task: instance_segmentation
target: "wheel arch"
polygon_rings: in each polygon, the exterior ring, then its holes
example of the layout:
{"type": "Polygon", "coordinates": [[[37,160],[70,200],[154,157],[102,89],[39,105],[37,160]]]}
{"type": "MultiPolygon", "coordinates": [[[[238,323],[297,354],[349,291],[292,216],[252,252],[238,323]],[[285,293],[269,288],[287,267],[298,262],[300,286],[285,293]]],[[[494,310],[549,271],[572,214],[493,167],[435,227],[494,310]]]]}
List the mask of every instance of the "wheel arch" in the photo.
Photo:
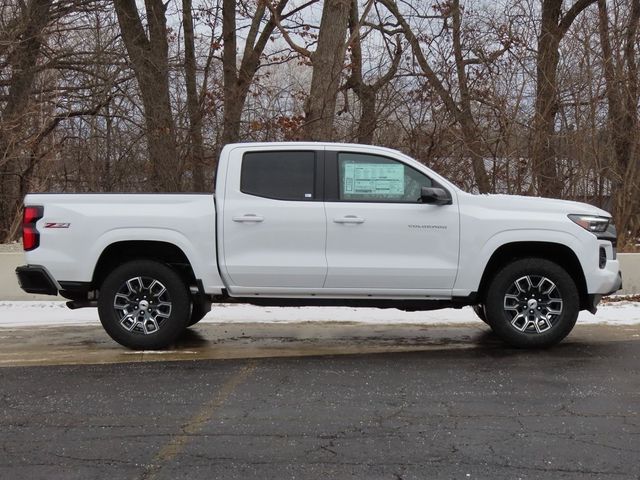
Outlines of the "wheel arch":
{"type": "Polygon", "coordinates": [[[153,260],[164,263],[175,269],[188,285],[196,285],[197,280],[192,266],[184,251],[173,243],[153,240],[129,240],[127,241],[118,241],[110,244],[101,253],[95,266],[92,278],[92,284],[95,288],[99,289],[107,275],[117,267],[129,261],[142,259],[153,260]]]}
{"type": "Polygon", "coordinates": [[[580,297],[580,308],[585,309],[589,308],[588,290],[583,269],[575,252],[568,246],[556,242],[524,241],[506,243],[496,249],[490,258],[483,272],[478,291],[478,298],[483,301],[492,278],[501,268],[515,260],[523,258],[536,257],[543,258],[554,262],[564,268],[575,281],[580,297]]]}

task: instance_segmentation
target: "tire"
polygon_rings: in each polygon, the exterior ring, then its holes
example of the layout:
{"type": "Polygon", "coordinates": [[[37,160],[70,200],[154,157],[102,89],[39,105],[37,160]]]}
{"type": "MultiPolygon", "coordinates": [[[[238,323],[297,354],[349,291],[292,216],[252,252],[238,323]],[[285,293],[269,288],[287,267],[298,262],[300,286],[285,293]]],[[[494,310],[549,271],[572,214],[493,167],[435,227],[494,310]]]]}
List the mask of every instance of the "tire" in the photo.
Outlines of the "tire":
{"type": "Polygon", "coordinates": [[[486,318],[485,307],[483,304],[477,304],[472,306],[473,310],[480,320],[484,321],[483,322],[488,324],[488,322],[486,318]]]}
{"type": "Polygon", "coordinates": [[[194,299],[192,303],[191,309],[191,313],[190,318],[188,324],[189,327],[194,325],[204,318],[211,309],[211,303],[194,299]]]}
{"type": "Polygon", "coordinates": [[[563,340],[573,328],[576,322],[580,307],[579,293],[575,282],[563,268],[554,262],[540,258],[526,258],[516,260],[502,268],[491,281],[485,299],[485,311],[489,325],[498,336],[509,345],[520,348],[543,348],[552,346],[563,340]]]}
{"type": "Polygon", "coordinates": [[[113,340],[130,349],[163,349],[174,343],[186,328],[190,313],[191,303],[187,286],[176,272],[165,264],[150,260],[138,260],[128,262],[116,268],[106,277],[99,292],[98,309],[100,320],[105,330],[113,340]]]}

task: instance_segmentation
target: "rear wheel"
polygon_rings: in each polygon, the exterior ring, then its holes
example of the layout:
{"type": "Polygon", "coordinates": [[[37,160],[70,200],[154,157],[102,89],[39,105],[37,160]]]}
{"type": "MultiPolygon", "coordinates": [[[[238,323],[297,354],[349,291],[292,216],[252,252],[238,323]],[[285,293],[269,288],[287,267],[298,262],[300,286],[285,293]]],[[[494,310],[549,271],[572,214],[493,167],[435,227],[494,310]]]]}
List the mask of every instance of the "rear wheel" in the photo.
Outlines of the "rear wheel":
{"type": "Polygon", "coordinates": [[[540,258],[526,258],[513,261],[498,272],[490,283],[485,300],[485,311],[488,323],[499,337],[511,345],[524,348],[547,347],[556,344],[566,337],[575,325],[579,311],[579,294],[575,282],[561,266],[548,260],[540,258]]]}
{"type": "Polygon", "coordinates": [[[98,299],[98,310],[101,323],[108,334],[117,342],[126,347],[134,349],[160,349],[165,348],[174,342],[186,328],[190,313],[191,304],[187,287],[177,273],[165,264],[150,260],[137,260],[123,264],[112,271],[103,282],[98,299]]]}

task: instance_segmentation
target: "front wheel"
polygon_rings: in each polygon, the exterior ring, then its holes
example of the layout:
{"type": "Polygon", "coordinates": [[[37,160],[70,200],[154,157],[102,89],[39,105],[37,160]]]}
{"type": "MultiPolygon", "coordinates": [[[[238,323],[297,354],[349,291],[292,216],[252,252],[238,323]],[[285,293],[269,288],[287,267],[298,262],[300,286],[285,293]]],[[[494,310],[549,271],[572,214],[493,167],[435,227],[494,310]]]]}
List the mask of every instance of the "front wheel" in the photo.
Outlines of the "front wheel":
{"type": "Polygon", "coordinates": [[[580,306],[578,289],[573,279],[562,267],[551,261],[540,258],[526,258],[513,261],[505,266],[495,275],[488,288],[485,300],[485,310],[487,321],[497,335],[510,345],[522,348],[541,348],[555,345],[565,338],[573,328],[576,322],[580,306]]]}
{"type": "Polygon", "coordinates": [[[479,319],[488,324],[485,311],[485,306],[482,304],[477,304],[472,306],[472,309],[479,319]]]}
{"type": "Polygon", "coordinates": [[[111,338],[122,345],[132,349],[160,349],[165,348],[174,342],[186,328],[190,313],[191,305],[188,289],[179,275],[167,265],[153,260],[138,260],[128,262],[114,269],[105,279],[100,289],[98,303],[98,310],[101,323],[111,338]]]}

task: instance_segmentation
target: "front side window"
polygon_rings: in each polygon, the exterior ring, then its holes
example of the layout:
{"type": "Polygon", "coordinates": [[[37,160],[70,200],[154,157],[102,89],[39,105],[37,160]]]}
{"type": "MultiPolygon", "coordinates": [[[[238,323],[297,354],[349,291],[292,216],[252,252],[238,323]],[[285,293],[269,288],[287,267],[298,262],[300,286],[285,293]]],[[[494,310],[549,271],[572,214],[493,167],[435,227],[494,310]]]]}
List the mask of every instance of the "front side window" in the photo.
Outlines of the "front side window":
{"type": "Polygon", "coordinates": [[[247,194],[279,200],[309,201],[315,199],[315,152],[287,151],[271,151],[269,152],[254,152],[244,153],[241,170],[241,191],[247,194]]]}
{"type": "Polygon", "coordinates": [[[427,176],[409,166],[395,160],[380,156],[356,153],[339,153],[338,158],[340,200],[349,201],[419,203],[421,196],[421,187],[433,187],[433,182],[427,176]]]}

